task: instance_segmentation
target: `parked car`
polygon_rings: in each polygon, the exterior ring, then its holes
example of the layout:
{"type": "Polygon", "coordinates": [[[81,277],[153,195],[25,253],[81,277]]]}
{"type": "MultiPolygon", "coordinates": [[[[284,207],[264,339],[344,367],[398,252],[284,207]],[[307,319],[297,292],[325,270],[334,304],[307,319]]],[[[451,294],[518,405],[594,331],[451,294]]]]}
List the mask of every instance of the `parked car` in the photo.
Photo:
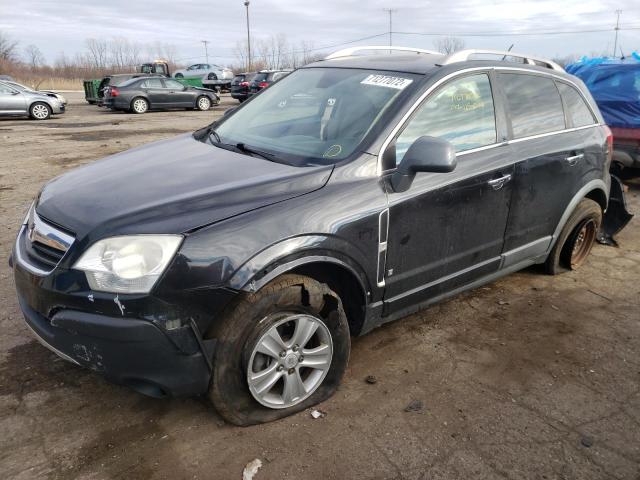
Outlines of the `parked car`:
{"type": "Polygon", "coordinates": [[[249,96],[249,89],[250,83],[255,76],[256,76],[257,72],[244,72],[236,75],[233,79],[231,83],[230,91],[232,98],[239,100],[242,104],[249,96]]]}
{"type": "Polygon", "coordinates": [[[636,174],[640,173],[640,55],[636,54],[626,60],[597,58],[589,59],[567,66],[567,71],[577,76],[583,80],[589,89],[600,109],[607,124],[611,129],[613,134],[613,158],[612,165],[613,171],[619,174],[627,173],[636,174]]]}
{"type": "Polygon", "coordinates": [[[61,114],[65,112],[65,105],[56,98],[45,93],[21,89],[12,82],[0,81],[0,116],[28,116],[36,120],[44,120],[49,118],[54,114],[61,114]]]}
{"type": "Polygon", "coordinates": [[[5,81],[5,83],[23,92],[32,92],[44,94],[50,97],[56,98],[61,104],[66,106],[67,102],[66,98],[62,95],[56,92],[47,90],[35,90],[27,86],[21,84],[14,81],[5,81]]]}
{"type": "Polygon", "coordinates": [[[114,110],[123,110],[141,114],[145,113],[151,109],[192,108],[200,110],[209,110],[212,105],[217,105],[220,99],[215,92],[201,88],[186,86],[173,79],[161,77],[143,77],[129,80],[117,86],[111,86],[106,90],[103,102],[105,106],[114,110]]]}
{"type": "Polygon", "coordinates": [[[11,260],[19,302],[28,324],[38,338],[62,357],[151,396],[207,394],[221,415],[232,424],[246,425],[270,421],[301,411],[330,397],[339,385],[350,354],[350,338],[443,299],[534,264],[542,264],[550,275],[579,268],[587,259],[610,197],[611,134],[584,84],[551,61],[524,56],[524,65],[499,60],[508,53],[499,52],[498,61],[472,60],[477,51],[463,51],[447,56],[422,50],[393,47],[360,47],[339,52],[302,68],[201,130],[126,151],[67,173],[47,183],[35,199],[18,234],[11,260]],[[379,55],[355,55],[360,50],[377,50],[379,55]]]}
{"type": "Polygon", "coordinates": [[[253,78],[250,83],[249,88],[249,95],[255,94],[266,88],[272,84],[285,77],[291,73],[291,70],[264,70],[257,73],[253,78]]]}
{"type": "Polygon", "coordinates": [[[195,64],[185,68],[187,69],[177,70],[174,74],[174,78],[179,79],[183,79],[196,78],[201,79],[203,87],[215,90],[229,89],[234,76],[232,70],[228,68],[213,64],[195,64]]]}

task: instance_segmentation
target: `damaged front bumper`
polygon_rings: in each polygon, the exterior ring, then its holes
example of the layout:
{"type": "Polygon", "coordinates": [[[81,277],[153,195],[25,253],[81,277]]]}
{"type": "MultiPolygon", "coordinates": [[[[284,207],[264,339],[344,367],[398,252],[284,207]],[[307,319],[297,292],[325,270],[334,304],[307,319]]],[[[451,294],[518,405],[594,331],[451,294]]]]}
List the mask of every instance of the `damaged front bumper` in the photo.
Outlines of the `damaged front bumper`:
{"type": "Polygon", "coordinates": [[[149,296],[127,297],[89,291],[80,272],[57,270],[46,276],[37,275],[25,269],[12,255],[12,263],[19,304],[28,327],[41,343],[64,359],[97,372],[113,382],[127,386],[141,393],[155,397],[191,396],[207,393],[212,369],[211,361],[215,348],[215,339],[203,339],[201,331],[205,331],[204,312],[213,310],[208,302],[223,304],[235,294],[221,289],[198,292],[199,296],[208,298],[200,304],[196,295],[185,292],[169,295],[170,300],[149,296]]]}
{"type": "Polygon", "coordinates": [[[196,395],[206,392],[210,377],[210,372],[203,354],[197,350],[191,354],[184,354],[178,350],[158,327],[147,321],[128,318],[117,318],[68,310],[60,310],[49,319],[40,314],[28,305],[22,297],[18,299],[27,324],[39,341],[64,359],[102,374],[110,381],[128,386],[144,394],[155,397],[196,395]]]}

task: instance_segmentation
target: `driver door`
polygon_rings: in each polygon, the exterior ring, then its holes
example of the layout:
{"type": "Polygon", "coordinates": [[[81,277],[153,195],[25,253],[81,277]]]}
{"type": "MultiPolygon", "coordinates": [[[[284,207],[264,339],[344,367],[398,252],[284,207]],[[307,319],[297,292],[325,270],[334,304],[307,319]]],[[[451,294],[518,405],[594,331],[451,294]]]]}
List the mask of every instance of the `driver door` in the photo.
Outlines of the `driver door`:
{"type": "Polygon", "coordinates": [[[27,111],[26,102],[23,94],[17,90],[12,88],[7,85],[0,83],[0,111],[7,113],[22,113],[27,111]]]}
{"type": "Polygon", "coordinates": [[[195,98],[191,92],[187,90],[183,84],[173,79],[165,79],[164,81],[166,92],[167,102],[166,106],[171,107],[193,107],[195,104],[195,98]]]}
{"type": "Polygon", "coordinates": [[[446,139],[455,146],[458,163],[456,169],[449,173],[417,173],[412,184],[406,192],[389,192],[389,221],[387,251],[384,281],[385,285],[385,315],[433,299],[499,269],[513,183],[513,167],[509,147],[498,142],[502,132],[496,121],[496,111],[489,73],[484,72],[454,78],[435,90],[416,111],[395,141],[396,163],[400,163],[409,146],[420,136],[427,135],[446,139]]]}

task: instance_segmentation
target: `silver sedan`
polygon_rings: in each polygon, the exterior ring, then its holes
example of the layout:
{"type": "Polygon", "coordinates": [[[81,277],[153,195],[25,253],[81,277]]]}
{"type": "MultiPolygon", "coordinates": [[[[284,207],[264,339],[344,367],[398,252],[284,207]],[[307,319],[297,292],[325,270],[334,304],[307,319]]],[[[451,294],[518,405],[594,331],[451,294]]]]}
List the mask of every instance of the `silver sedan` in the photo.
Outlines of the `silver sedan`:
{"type": "Polygon", "coordinates": [[[65,112],[65,105],[56,98],[40,92],[26,90],[22,91],[15,87],[10,82],[0,81],[0,117],[5,116],[28,116],[37,120],[44,120],[49,118],[53,114],[60,114],[65,112]]]}

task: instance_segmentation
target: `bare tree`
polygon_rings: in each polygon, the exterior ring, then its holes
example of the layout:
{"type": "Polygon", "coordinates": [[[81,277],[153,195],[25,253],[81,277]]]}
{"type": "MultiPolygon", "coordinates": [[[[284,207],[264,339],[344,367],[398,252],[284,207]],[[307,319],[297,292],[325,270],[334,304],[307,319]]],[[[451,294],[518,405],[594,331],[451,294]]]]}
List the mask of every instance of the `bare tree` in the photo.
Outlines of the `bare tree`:
{"type": "Polygon", "coordinates": [[[44,57],[40,49],[34,44],[31,44],[24,48],[24,55],[27,64],[33,68],[36,68],[44,65],[45,61],[44,57]]]}
{"type": "Polygon", "coordinates": [[[440,52],[447,55],[463,49],[465,48],[465,43],[463,39],[456,37],[444,37],[434,40],[434,47],[440,52]]]}
{"type": "Polygon", "coordinates": [[[18,42],[13,40],[7,35],[0,31],[0,59],[7,61],[17,61],[17,50],[18,42]]]}
{"type": "Polygon", "coordinates": [[[101,69],[106,67],[107,63],[108,45],[106,41],[101,39],[90,38],[85,41],[89,56],[91,62],[95,68],[101,69]]]}

